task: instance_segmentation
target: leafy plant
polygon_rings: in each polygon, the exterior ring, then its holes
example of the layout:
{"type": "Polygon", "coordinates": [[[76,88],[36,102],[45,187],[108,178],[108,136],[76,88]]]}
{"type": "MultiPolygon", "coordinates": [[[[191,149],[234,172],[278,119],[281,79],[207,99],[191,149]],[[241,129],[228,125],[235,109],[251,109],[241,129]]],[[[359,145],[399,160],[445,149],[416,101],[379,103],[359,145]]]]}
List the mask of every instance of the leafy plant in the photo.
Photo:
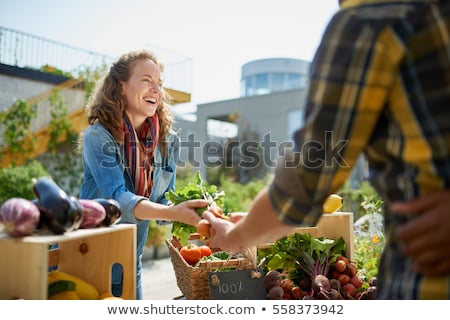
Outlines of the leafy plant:
{"type": "Polygon", "coordinates": [[[49,98],[50,106],[50,117],[49,128],[50,138],[48,146],[48,150],[53,154],[55,154],[60,146],[64,141],[75,141],[77,134],[72,130],[70,121],[67,118],[68,113],[67,108],[62,99],[59,89],[55,88],[49,98]]]}
{"type": "Polygon", "coordinates": [[[378,275],[378,266],[385,243],[383,213],[382,215],[383,202],[380,196],[368,181],[363,181],[358,188],[352,188],[350,183],[346,183],[339,192],[344,198],[344,204],[343,211],[347,211],[354,212],[355,216],[354,231],[354,261],[356,262],[361,278],[367,280],[378,275]]]}
{"type": "Polygon", "coordinates": [[[309,246],[300,252],[299,258],[296,261],[297,266],[313,279],[318,275],[327,275],[329,271],[331,264],[336,261],[336,258],[345,254],[345,243],[342,237],[337,240],[325,238],[316,238],[312,237],[309,246]]]}
{"type": "Polygon", "coordinates": [[[220,179],[219,188],[226,191],[226,197],[224,203],[223,211],[228,213],[233,212],[244,212],[248,211],[253,200],[258,193],[268,184],[269,176],[268,176],[263,179],[255,179],[245,184],[233,181],[229,176],[223,175],[220,179]]]}
{"type": "Polygon", "coordinates": [[[69,72],[66,72],[53,66],[47,64],[40,67],[39,71],[57,75],[66,77],[70,78],[74,78],[73,77],[69,72]]]}
{"type": "Polygon", "coordinates": [[[337,193],[345,199],[341,211],[354,212],[355,216],[355,219],[357,219],[366,213],[366,209],[364,207],[364,203],[368,201],[376,201],[380,198],[378,194],[369,182],[365,181],[361,182],[357,188],[352,187],[351,182],[347,181],[343,187],[337,193]]]}
{"type": "Polygon", "coordinates": [[[354,248],[354,259],[358,267],[361,278],[367,280],[377,276],[379,263],[385,243],[383,224],[382,207],[383,203],[381,199],[377,197],[367,197],[361,204],[363,215],[354,224],[355,237],[354,248]]]}
{"type": "Polygon", "coordinates": [[[19,197],[31,200],[36,198],[32,190],[33,180],[45,176],[49,176],[47,171],[39,161],[32,161],[27,164],[20,166],[15,166],[11,165],[7,167],[0,169],[0,181],[2,182],[0,185],[0,205],[10,198],[15,197],[19,197]]]}
{"type": "Polygon", "coordinates": [[[336,258],[345,254],[346,248],[346,244],[342,237],[336,240],[322,237],[314,237],[309,234],[304,234],[294,233],[294,234],[284,237],[274,242],[269,251],[262,251],[258,252],[259,257],[261,264],[265,270],[281,270],[285,272],[291,273],[290,279],[301,279],[308,276],[311,280],[318,274],[327,275],[331,264],[336,261],[336,258]]]}
{"type": "Polygon", "coordinates": [[[4,137],[2,145],[0,147],[3,148],[9,146],[8,153],[21,152],[27,152],[33,150],[33,144],[24,144],[23,142],[26,137],[29,136],[31,122],[37,115],[37,105],[29,105],[25,100],[18,100],[12,107],[4,111],[0,112],[0,128],[4,137]]]}

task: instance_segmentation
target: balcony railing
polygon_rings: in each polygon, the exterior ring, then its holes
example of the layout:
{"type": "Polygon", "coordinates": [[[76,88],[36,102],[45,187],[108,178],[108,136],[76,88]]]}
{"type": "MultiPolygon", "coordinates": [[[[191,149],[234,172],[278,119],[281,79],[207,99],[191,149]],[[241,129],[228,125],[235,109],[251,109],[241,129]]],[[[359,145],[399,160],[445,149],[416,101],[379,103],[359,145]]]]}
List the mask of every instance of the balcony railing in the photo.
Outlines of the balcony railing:
{"type": "Polygon", "coordinates": [[[3,27],[0,27],[0,63],[15,66],[27,68],[38,69],[45,65],[49,65],[63,71],[68,72],[76,76],[81,66],[96,67],[109,62],[112,58],[107,55],[74,47],[72,46],[19,31],[14,30],[3,27]]]}
{"type": "MultiPolygon", "coordinates": [[[[79,72],[86,68],[94,69],[112,61],[114,57],[104,54],[79,48],[52,40],[0,26],[0,63],[8,65],[26,68],[39,69],[44,66],[48,65],[69,73],[75,77],[79,77],[79,72]]],[[[156,47],[151,45],[147,45],[147,49],[152,50],[165,65],[165,86],[172,89],[185,92],[191,92],[191,83],[192,63],[191,58],[185,56],[168,50],[156,47]]]]}

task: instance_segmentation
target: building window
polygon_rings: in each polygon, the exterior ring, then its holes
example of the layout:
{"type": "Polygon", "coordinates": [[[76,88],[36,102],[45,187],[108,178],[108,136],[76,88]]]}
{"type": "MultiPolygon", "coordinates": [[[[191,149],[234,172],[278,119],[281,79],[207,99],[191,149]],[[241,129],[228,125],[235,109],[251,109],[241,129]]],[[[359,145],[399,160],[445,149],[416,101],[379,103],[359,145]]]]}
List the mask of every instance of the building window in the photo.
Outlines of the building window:
{"type": "Polygon", "coordinates": [[[276,92],[277,91],[281,91],[286,89],[285,80],[285,74],[283,73],[278,72],[276,73],[272,73],[271,76],[271,83],[270,88],[271,86],[272,91],[276,92]]]}
{"type": "Polygon", "coordinates": [[[301,88],[301,75],[299,74],[289,73],[287,76],[287,89],[301,88]]]}
{"type": "Polygon", "coordinates": [[[253,77],[247,77],[241,80],[241,96],[250,96],[254,94],[253,83],[253,77]]]}
{"type": "Polygon", "coordinates": [[[258,74],[256,75],[255,84],[256,94],[265,94],[270,93],[269,82],[269,78],[267,73],[262,73],[264,74],[258,74]]]}

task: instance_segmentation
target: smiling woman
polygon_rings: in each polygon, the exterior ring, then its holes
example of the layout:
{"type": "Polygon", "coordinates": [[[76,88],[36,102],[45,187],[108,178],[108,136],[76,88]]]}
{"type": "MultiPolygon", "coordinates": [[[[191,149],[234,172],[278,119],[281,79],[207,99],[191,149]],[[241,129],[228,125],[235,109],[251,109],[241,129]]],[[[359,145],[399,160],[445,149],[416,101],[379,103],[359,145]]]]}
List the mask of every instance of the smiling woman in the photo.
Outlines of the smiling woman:
{"type": "MultiPolygon", "coordinates": [[[[148,235],[149,220],[157,220],[180,221],[194,226],[200,219],[194,208],[207,206],[207,200],[193,200],[174,206],[168,206],[168,200],[164,197],[165,192],[174,189],[177,162],[179,155],[179,138],[172,130],[173,121],[168,102],[168,96],[162,86],[163,66],[150,51],[133,51],[122,55],[110,68],[109,72],[98,86],[90,103],[87,107],[89,126],[83,134],[82,147],[82,157],[84,172],[84,179],[80,192],[80,199],[110,198],[118,201],[122,212],[121,223],[137,224],[137,285],[136,298],[142,300],[141,281],[142,265],[141,258],[148,235]]],[[[121,296],[123,270],[120,265],[114,264],[112,272],[112,291],[115,296],[121,296]]]]}

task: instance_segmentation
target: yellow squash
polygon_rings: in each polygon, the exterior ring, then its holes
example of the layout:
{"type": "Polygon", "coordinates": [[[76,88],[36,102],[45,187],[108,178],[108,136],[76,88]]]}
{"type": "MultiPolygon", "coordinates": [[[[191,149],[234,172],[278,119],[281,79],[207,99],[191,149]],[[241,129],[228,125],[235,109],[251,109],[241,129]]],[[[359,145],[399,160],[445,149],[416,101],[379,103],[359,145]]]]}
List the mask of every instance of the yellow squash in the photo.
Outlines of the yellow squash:
{"type": "Polygon", "coordinates": [[[76,284],[75,292],[81,300],[94,300],[98,299],[99,295],[99,291],[91,284],[77,277],[58,270],[50,272],[48,276],[49,281],[65,280],[72,281],[76,284]]]}

